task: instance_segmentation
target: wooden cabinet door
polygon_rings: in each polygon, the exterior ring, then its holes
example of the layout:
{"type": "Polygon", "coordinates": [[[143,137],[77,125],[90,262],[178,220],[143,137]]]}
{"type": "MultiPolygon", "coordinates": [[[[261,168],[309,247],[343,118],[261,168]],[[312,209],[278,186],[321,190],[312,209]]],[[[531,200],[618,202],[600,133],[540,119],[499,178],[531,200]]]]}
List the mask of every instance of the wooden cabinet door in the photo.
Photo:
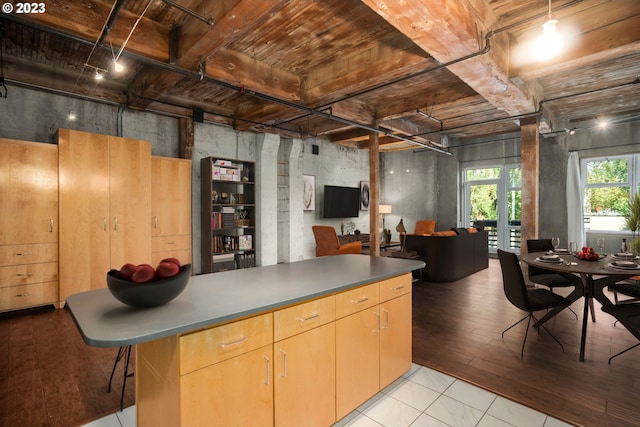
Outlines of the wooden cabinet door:
{"type": "Polygon", "coordinates": [[[58,241],[58,146],[50,144],[27,142],[5,139],[0,139],[0,245],[32,243],[49,243],[58,241]]]}
{"type": "Polygon", "coordinates": [[[327,426],[335,424],[335,324],[332,322],[319,327],[283,340],[274,344],[274,392],[276,405],[275,412],[275,425],[279,427],[286,426],[327,426]]]}
{"type": "Polygon", "coordinates": [[[386,387],[411,368],[412,354],[412,299],[410,293],[380,304],[381,329],[380,338],[380,388],[386,387]]]}
{"type": "Polygon", "coordinates": [[[177,159],[152,156],[152,236],[181,235],[192,235],[191,226],[192,222],[191,213],[191,160],[177,159]]]}
{"type": "Polygon", "coordinates": [[[379,391],[379,363],[380,319],[377,306],[356,313],[340,319],[336,320],[336,414],[338,421],[379,391]]]}
{"type": "Polygon", "coordinates": [[[182,426],[205,427],[262,426],[268,427],[273,425],[273,407],[272,344],[190,373],[181,377],[180,384],[181,406],[180,410],[182,426]]]}
{"type": "Polygon", "coordinates": [[[111,240],[110,267],[118,269],[125,263],[139,264],[144,263],[151,263],[151,227],[148,220],[151,212],[151,148],[149,142],[109,136],[110,155],[109,160],[110,192],[110,218],[111,240]]]}
{"type": "Polygon", "coordinates": [[[59,158],[60,250],[60,301],[64,301],[69,296],[78,292],[106,287],[106,274],[110,267],[110,236],[109,225],[110,221],[109,202],[109,136],[61,129],[58,134],[59,158]]]}

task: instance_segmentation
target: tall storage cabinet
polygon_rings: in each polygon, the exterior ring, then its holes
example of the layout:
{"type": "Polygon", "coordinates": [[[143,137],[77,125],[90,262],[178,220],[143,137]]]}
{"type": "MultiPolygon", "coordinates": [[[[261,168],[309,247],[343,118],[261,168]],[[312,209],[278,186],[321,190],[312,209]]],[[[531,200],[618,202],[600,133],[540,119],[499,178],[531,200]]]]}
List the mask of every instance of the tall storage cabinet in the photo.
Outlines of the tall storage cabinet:
{"type": "Polygon", "coordinates": [[[0,311],[10,310],[54,303],[58,302],[58,149],[56,145],[5,139],[0,140],[0,311]]]}
{"type": "Polygon", "coordinates": [[[191,160],[151,156],[152,166],[152,265],[156,266],[162,258],[173,257],[178,258],[182,264],[192,263],[191,194],[191,160]]]}
{"type": "Polygon", "coordinates": [[[255,267],[255,216],[256,212],[255,195],[255,163],[215,157],[201,158],[201,256],[202,274],[238,268],[255,267]]]}
{"type": "Polygon", "coordinates": [[[112,268],[120,268],[123,263],[151,263],[151,228],[149,221],[151,214],[151,146],[149,142],[63,129],[58,134],[59,164],[60,250],[60,303],[72,294],[88,290],[106,287],[106,273],[112,268]]]}

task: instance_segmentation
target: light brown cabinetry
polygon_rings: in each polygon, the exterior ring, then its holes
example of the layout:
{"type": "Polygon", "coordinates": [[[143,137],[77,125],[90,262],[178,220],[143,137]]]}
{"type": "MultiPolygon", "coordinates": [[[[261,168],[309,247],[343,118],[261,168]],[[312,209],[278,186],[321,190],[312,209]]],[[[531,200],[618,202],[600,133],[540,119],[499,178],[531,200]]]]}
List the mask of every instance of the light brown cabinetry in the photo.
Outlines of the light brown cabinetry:
{"type": "Polygon", "coordinates": [[[335,423],[335,296],[323,298],[274,312],[274,387],[275,413],[275,425],[280,427],[289,426],[327,426],[335,423]]]}
{"type": "Polygon", "coordinates": [[[234,425],[287,426],[330,426],[377,393],[385,384],[398,378],[411,367],[411,274],[396,277],[363,286],[211,328],[139,344],[136,351],[137,421],[139,426],[230,426],[234,425]]]}
{"type": "Polygon", "coordinates": [[[337,296],[336,323],[336,402],[337,419],[341,419],[381,389],[409,370],[411,366],[411,275],[402,275],[344,293],[337,296]]]}
{"type": "Polygon", "coordinates": [[[63,129],[59,129],[58,135],[60,178],[59,196],[60,214],[60,300],[62,304],[69,295],[83,291],[106,287],[105,275],[112,268],[119,268],[125,263],[151,263],[151,228],[148,221],[151,216],[151,147],[149,142],[63,129]]]}
{"type": "Polygon", "coordinates": [[[58,302],[58,252],[57,248],[58,236],[58,149],[56,145],[3,139],[0,140],[0,311],[10,310],[54,303],[58,302]]]}
{"type": "Polygon", "coordinates": [[[152,265],[156,266],[161,259],[169,257],[178,258],[182,264],[192,263],[191,196],[191,160],[151,156],[152,178],[152,265]]]}

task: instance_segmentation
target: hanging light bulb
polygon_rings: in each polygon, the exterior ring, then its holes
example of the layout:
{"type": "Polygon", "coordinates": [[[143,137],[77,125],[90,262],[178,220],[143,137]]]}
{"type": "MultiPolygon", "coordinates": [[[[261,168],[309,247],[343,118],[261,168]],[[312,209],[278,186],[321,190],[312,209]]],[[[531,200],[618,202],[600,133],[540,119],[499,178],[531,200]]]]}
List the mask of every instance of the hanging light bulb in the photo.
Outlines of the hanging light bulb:
{"type": "Polygon", "coordinates": [[[95,80],[97,80],[99,81],[103,79],[103,74],[99,71],[101,70],[96,70],[95,75],[95,80]]]}
{"type": "Polygon", "coordinates": [[[545,60],[550,59],[559,54],[563,47],[564,43],[563,35],[558,32],[556,28],[558,21],[551,18],[551,0],[549,0],[549,6],[548,19],[543,25],[543,34],[538,39],[535,46],[536,56],[540,59],[545,60]]]}
{"type": "Polygon", "coordinates": [[[113,62],[114,66],[114,70],[118,73],[122,72],[124,70],[124,66],[120,63],[119,63],[117,59],[114,59],[113,62]]]}

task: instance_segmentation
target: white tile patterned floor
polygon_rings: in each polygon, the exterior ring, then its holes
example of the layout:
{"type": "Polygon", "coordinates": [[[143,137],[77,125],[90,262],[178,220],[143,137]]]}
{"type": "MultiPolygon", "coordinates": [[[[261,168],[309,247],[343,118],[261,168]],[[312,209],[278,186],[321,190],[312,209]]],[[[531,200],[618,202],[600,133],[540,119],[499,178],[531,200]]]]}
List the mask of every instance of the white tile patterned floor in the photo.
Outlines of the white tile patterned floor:
{"type": "MultiPolygon", "coordinates": [[[[561,427],[570,425],[490,392],[437,371],[414,364],[410,371],[337,423],[332,427],[443,427],[447,426],[460,427],[472,426],[483,427],[561,427]]],[[[135,427],[135,405],[124,410],[87,424],[83,427],[135,427]]]]}

